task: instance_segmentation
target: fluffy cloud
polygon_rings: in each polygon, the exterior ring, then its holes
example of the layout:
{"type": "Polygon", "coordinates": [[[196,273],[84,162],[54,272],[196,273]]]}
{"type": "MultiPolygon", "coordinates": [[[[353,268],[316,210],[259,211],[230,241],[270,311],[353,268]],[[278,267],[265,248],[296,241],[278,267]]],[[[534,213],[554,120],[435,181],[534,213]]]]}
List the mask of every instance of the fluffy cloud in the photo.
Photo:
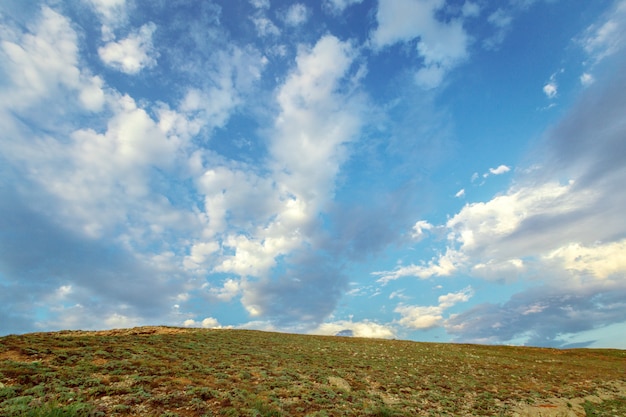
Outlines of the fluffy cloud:
{"type": "Polygon", "coordinates": [[[198,322],[192,319],[188,319],[183,322],[183,327],[198,327],[212,329],[221,329],[222,327],[217,319],[212,317],[208,317],[202,320],[203,321],[198,322]]]}
{"type": "MultiPolygon", "coordinates": [[[[246,91],[258,80],[262,67],[258,53],[231,46],[213,52],[221,56],[210,69],[205,65],[203,80],[210,80],[207,86],[199,83],[173,104],[141,102],[108,86],[102,77],[92,75],[78,55],[80,38],[67,18],[45,6],[24,33],[10,27],[2,26],[2,71],[9,76],[2,88],[3,103],[11,103],[11,112],[0,104],[0,125],[11,135],[1,137],[0,158],[3,178],[21,178],[13,186],[0,188],[1,195],[3,219],[11,219],[11,224],[3,224],[3,230],[40,225],[24,236],[24,241],[0,239],[0,246],[13,248],[2,253],[14,258],[2,264],[0,275],[3,294],[28,293],[30,300],[47,309],[47,318],[37,325],[49,328],[85,328],[134,325],[153,320],[162,323],[181,323],[181,313],[174,304],[188,299],[190,291],[204,292],[196,277],[214,268],[222,243],[212,238],[210,219],[193,200],[212,199],[210,185],[204,179],[211,153],[200,150],[190,139],[204,129],[209,133],[216,127],[223,125],[246,91]],[[46,304],[45,297],[52,292],[59,296],[54,309],[46,304]],[[33,262],[32,274],[21,274],[20,270],[28,269],[23,262],[33,262]],[[183,185],[172,188],[166,185],[169,180],[183,185]],[[74,259],[67,263],[53,259],[74,259]],[[38,244],[27,243],[33,238],[38,244]]],[[[111,61],[124,70],[132,71],[148,64],[152,56],[150,40],[156,26],[148,24],[117,46],[136,46],[147,55],[133,62],[122,59],[126,52],[138,53],[132,47],[111,61]]],[[[223,301],[238,295],[238,282],[226,280],[222,288],[207,290],[208,298],[223,301]]],[[[14,312],[0,310],[1,320],[22,323],[22,331],[33,329],[33,323],[24,324],[24,314],[17,301],[14,312]]],[[[239,172],[235,170],[221,176],[228,181],[239,172]]],[[[105,58],[109,57],[109,45],[100,50],[105,58]]]]}
{"type": "Polygon", "coordinates": [[[338,321],[322,323],[319,327],[309,332],[310,334],[323,335],[333,335],[344,334],[356,337],[390,339],[396,336],[394,329],[388,325],[384,325],[369,321],[356,321],[358,322],[343,320],[338,321]]]}
{"type": "Polygon", "coordinates": [[[305,245],[316,245],[314,227],[319,213],[325,210],[333,194],[335,177],[345,157],[344,144],[352,140],[359,128],[360,113],[359,98],[351,92],[343,92],[343,86],[349,82],[349,72],[354,55],[351,45],[331,36],[324,36],[311,48],[302,47],[296,58],[296,67],[279,88],[276,95],[279,111],[270,139],[269,151],[274,179],[269,182],[251,174],[235,173],[229,170],[208,171],[200,181],[207,196],[207,209],[211,231],[223,232],[224,216],[227,209],[230,225],[238,229],[245,227],[244,221],[238,225],[237,220],[250,215],[249,206],[257,207],[260,217],[250,222],[263,227],[247,228],[247,235],[231,233],[224,237],[222,244],[229,252],[223,256],[214,271],[234,273],[241,276],[258,278],[242,283],[242,302],[251,316],[268,318],[287,327],[301,320],[311,327],[315,326],[332,311],[345,283],[342,273],[317,256],[298,252],[305,245]],[[292,264],[283,275],[271,279],[269,272],[276,266],[277,257],[294,253],[291,258],[292,264]]]}
{"type": "Polygon", "coordinates": [[[441,326],[445,324],[444,311],[461,302],[466,302],[473,296],[473,290],[469,287],[459,292],[443,295],[438,298],[438,305],[434,306],[414,306],[401,304],[396,307],[394,311],[402,316],[397,323],[403,326],[415,330],[423,330],[441,326]]]}
{"type": "Polygon", "coordinates": [[[501,165],[496,168],[491,168],[489,169],[489,173],[495,175],[500,175],[506,173],[510,171],[510,167],[509,167],[505,165],[501,165]]]}
{"type": "MultiPolygon", "coordinates": [[[[88,109],[96,111],[101,109],[104,103],[104,95],[100,78],[78,68],[78,56],[77,37],[68,19],[47,7],[43,7],[35,24],[30,23],[28,33],[13,33],[9,30],[11,40],[4,40],[0,52],[3,59],[3,66],[11,81],[10,86],[3,86],[4,107],[10,103],[13,110],[23,110],[47,104],[68,90],[72,94],[77,94],[82,105],[88,109]]],[[[49,113],[54,109],[47,108],[49,113]]]]}
{"type": "Polygon", "coordinates": [[[557,94],[558,88],[556,82],[553,81],[548,83],[543,86],[543,91],[546,96],[550,99],[555,98],[557,94]]]}
{"type": "Polygon", "coordinates": [[[428,89],[436,87],[441,84],[444,75],[460,62],[467,58],[469,38],[463,27],[463,21],[457,18],[442,23],[436,16],[437,12],[444,7],[445,2],[441,0],[386,0],[379,2],[376,18],[379,25],[371,35],[372,44],[377,50],[398,42],[409,42],[418,38],[417,51],[424,61],[424,66],[416,72],[416,82],[424,88],[428,89]]]}
{"type": "Polygon", "coordinates": [[[419,241],[423,239],[428,231],[432,230],[435,226],[425,221],[421,220],[417,222],[416,222],[414,226],[413,227],[413,231],[411,235],[411,236],[414,240],[419,241]]]}
{"type": "Polygon", "coordinates": [[[156,65],[156,57],[157,53],[152,44],[152,35],[156,29],[156,25],[152,23],[144,24],[137,32],[131,34],[126,38],[116,42],[109,42],[102,47],[98,49],[98,54],[104,63],[116,69],[128,74],[136,74],[144,68],[156,65]]]}
{"type": "Polygon", "coordinates": [[[340,94],[344,80],[347,75],[354,57],[354,50],[349,43],[342,42],[332,36],[324,36],[310,50],[302,48],[296,59],[297,67],[281,87],[277,95],[280,113],[276,120],[275,128],[276,132],[270,143],[270,152],[274,160],[274,170],[281,184],[298,199],[303,199],[305,204],[315,211],[326,203],[332,194],[335,176],[346,156],[344,145],[353,140],[360,126],[360,98],[352,94],[340,94]],[[299,157],[306,154],[306,158],[299,157]]]}

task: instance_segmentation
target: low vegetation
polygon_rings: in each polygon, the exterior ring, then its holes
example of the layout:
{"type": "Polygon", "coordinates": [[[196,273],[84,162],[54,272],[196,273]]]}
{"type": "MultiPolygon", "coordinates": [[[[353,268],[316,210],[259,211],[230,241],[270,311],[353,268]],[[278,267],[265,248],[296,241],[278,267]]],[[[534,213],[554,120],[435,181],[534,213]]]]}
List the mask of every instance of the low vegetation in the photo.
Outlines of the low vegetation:
{"type": "Polygon", "coordinates": [[[551,415],[626,416],[626,351],[585,349],[564,350],[499,346],[420,343],[406,341],[298,335],[239,330],[215,330],[145,327],[133,329],[96,332],[69,331],[0,337],[0,416],[23,416],[292,416],[513,416],[551,415]]]}

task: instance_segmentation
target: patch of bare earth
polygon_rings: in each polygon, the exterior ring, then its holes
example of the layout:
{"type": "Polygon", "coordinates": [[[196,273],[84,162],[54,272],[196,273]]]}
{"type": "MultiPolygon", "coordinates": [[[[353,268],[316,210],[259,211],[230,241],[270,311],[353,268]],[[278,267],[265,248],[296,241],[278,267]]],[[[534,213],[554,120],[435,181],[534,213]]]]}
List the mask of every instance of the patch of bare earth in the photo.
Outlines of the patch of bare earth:
{"type": "Polygon", "coordinates": [[[604,388],[599,388],[596,395],[590,395],[583,397],[571,398],[567,399],[563,398],[548,398],[534,404],[520,403],[513,410],[512,417],[584,417],[587,415],[582,405],[588,402],[598,404],[608,400],[626,396],[626,383],[619,381],[615,381],[607,384],[604,388]]]}

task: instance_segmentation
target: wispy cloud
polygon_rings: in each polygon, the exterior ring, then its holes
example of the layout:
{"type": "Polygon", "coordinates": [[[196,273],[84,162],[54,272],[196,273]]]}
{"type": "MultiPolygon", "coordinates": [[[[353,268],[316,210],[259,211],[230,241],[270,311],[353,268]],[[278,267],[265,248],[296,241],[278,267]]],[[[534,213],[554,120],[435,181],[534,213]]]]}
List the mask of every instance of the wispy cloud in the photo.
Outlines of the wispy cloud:
{"type": "Polygon", "coordinates": [[[344,10],[350,6],[355,4],[359,4],[363,2],[363,0],[323,0],[323,5],[325,10],[329,10],[332,14],[337,14],[335,15],[341,14],[344,10]]]}
{"type": "Polygon", "coordinates": [[[418,84],[427,89],[434,88],[440,85],[448,71],[467,58],[470,38],[464,29],[462,19],[457,18],[444,22],[436,18],[437,11],[441,9],[443,4],[439,1],[388,0],[379,2],[376,18],[378,26],[371,36],[371,40],[374,48],[381,49],[399,42],[407,43],[417,39],[417,51],[424,60],[424,66],[416,70],[415,79],[418,84]]]}
{"type": "Polygon", "coordinates": [[[293,26],[298,26],[304,24],[308,19],[309,11],[305,4],[299,3],[295,3],[290,6],[286,11],[284,15],[284,20],[286,25],[293,26]]]}

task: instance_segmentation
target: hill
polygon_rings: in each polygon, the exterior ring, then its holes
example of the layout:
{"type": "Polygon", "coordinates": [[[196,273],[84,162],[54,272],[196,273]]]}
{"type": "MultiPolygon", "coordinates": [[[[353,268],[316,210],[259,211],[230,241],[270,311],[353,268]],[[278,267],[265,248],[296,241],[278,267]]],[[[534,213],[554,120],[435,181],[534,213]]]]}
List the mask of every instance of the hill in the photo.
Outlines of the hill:
{"type": "Polygon", "coordinates": [[[239,416],[467,416],[471,415],[498,416],[626,416],[626,351],[581,349],[564,350],[521,347],[422,343],[405,341],[284,334],[244,330],[219,330],[143,327],[132,329],[93,332],[69,331],[0,337],[0,416],[18,416],[239,416]]]}

